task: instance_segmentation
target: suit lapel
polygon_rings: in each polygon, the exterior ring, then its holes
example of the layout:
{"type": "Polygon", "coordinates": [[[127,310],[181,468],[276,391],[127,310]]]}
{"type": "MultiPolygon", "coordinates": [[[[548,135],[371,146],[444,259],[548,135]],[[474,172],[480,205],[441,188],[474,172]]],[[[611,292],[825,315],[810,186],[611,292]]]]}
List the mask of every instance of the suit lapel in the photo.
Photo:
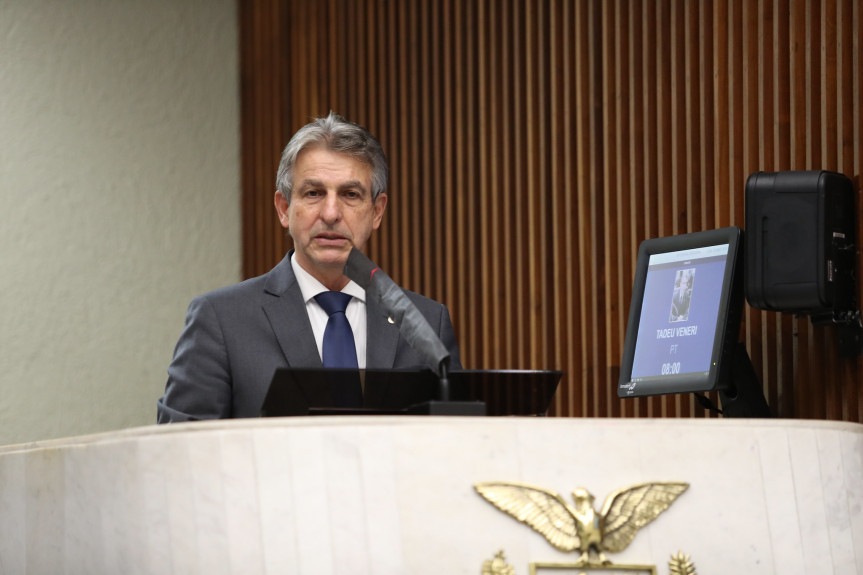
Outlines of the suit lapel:
{"type": "Polygon", "coordinates": [[[394,366],[399,336],[399,331],[396,325],[389,322],[387,315],[377,302],[373,292],[367,294],[367,369],[388,369],[394,366]]]}
{"type": "MultiPolygon", "coordinates": [[[[291,367],[322,367],[322,363],[319,355],[301,291],[294,275],[290,262],[293,250],[270,272],[265,288],[263,309],[270,323],[282,351],[291,367]]],[[[389,322],[387,315],[377,302],[373,294],[368,294],[367,299],[367,340],[366,367],[370,369],[388,369],[394,366],[399,337],[399,331],[396,325],[389,322]]]]}
{"type": "Polygon", "coordinates": [[[292,251],[270,272],[265,288],[263,309],[268,318],[280,347],[290,367],[322,367],[322,363],[319,355],[301,291],[294,275],[290,262],[292,251]]]}

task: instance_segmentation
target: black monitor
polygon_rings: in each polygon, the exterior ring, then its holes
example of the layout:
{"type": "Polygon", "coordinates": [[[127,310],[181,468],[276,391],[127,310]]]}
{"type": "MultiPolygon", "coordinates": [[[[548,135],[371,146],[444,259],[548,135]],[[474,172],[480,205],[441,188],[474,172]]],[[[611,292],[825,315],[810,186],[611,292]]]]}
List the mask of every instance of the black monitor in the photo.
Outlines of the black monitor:
{"type": "Polygon", "coordinates": [[[742,278],[742,231],[736,227],[719,229],[642,241],[639,249],[618,387],[619,397],[633,397],[666,394],[734,390],[732,371],[738,347],[738,335],[744,296],[742,278]]]}

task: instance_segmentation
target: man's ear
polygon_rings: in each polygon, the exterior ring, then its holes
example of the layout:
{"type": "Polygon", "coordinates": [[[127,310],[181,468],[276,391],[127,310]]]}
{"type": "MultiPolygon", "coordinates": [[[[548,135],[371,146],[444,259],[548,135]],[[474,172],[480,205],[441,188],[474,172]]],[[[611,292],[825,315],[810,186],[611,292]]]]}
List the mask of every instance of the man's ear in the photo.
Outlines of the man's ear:
{"type": "Polygon", "coordinates": [[[276,191],[274,197],[274,202],[279,220],[283,228],[288,229],[289,225],[288,209],[289,205],[287,200],[283,194],[279,191],[276,191]]]}
{"type": "Polygon", "coordinates": [[[377,197],[374,201],[373,210],[374,210],[373,229],[378,229],[381,223],[382,219],[387,203],[388,198],[386,193],[382,192],[377,197]]]}

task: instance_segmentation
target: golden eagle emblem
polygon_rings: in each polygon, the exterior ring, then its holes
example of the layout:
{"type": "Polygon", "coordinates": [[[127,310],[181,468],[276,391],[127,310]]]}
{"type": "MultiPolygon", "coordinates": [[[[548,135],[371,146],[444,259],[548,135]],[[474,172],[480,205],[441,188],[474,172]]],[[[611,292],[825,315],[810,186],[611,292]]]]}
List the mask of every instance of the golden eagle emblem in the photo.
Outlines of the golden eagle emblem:
{"type": "Polygon", "coordinates": [[[615,491],[607,497],[600,514],[593,508],[594,496],[585,489],[577,487],[572,494],[576,505],[570,505],[558,493],[535,486],[512,482],[482,482],[474,485],[477,492],[496,507],[540,533],[558,550],[568,552],[578,550],[581,554],[577,564],[592,565],[610,564],[604,552],[616,553],[622,551],[631,543],[637,531],[652,521],[665,510],[690,486],[687,482],[655,482],[638,484],[615,491]]]}

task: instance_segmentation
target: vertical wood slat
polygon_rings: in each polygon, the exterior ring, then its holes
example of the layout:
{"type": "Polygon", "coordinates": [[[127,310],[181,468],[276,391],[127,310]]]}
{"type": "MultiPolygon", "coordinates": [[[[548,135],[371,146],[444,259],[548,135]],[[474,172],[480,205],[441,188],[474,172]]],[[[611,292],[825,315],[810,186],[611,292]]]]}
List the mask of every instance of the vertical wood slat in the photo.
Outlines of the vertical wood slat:
{"type": "MultiPolygon", "coordinates": [[[[370,255],[400,283],[446,303],[453,314],[465,366],[473,368],[560,368],[566,373],[552,413],[563,416],[709,416],[689,398],[675,397],[620,401],[615,392],[638,242],[646,238],[744,223],[744,181],[753,170],[833,169],[851,176],[859,196],[861,158],[861,6],[853,0],[758,0],[748,4],[727,0],[463,0],[242,0],[239,5],[242,73],[243,209],[244,275],[253,276],[268,270],[290,246],[272,211],[273,183],[281,149],[296,128],[331,109],[368,126],[383,142],[391,163],[390,205],[382,228],[370,243],[370,255]]],[[[768,399],[779,416],[863,421],[863,393],[858,389],[863,359],[838,357],[835,333],[798,319],[746,308],[744,335],[768,399]]]]}

